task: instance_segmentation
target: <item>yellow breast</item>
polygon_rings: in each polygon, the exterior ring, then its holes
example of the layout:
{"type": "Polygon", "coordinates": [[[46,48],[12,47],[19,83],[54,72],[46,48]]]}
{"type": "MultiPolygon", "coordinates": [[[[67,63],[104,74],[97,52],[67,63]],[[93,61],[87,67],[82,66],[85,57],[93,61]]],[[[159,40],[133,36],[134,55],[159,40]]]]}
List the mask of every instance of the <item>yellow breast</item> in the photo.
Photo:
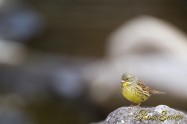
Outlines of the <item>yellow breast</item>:
{"type": "Polygon", "coordinates": [[[144,101],[148,99],[148,97],[144,96],[142,91],[142,94],[141,92],[137,92],[136,89],[131,86],[125,86],[125,82],[123,85],[122,92],[123,96],[127,99],[133,103],[139,104],[144,101]]]}

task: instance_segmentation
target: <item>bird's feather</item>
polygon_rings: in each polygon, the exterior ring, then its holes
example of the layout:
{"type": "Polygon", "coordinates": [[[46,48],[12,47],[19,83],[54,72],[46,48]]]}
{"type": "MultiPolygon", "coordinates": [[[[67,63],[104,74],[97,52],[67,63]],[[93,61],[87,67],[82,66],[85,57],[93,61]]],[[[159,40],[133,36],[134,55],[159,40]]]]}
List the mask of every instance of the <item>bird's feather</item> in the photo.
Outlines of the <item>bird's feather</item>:
{"type": "Polygon", "coordinates": [[[165,92],[161,92],[161,91],[154,90],[147,86],[141,81],[139,80],[137,84],[143,89],[141,90],[147,91],[152,94],[165,94],[165,92]]]}

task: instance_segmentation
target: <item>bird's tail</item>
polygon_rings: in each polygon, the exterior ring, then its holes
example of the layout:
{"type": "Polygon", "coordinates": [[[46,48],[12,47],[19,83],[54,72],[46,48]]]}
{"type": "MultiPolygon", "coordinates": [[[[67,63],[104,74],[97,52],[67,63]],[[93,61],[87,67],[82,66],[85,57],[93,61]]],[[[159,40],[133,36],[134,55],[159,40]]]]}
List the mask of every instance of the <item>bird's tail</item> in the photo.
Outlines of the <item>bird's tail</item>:
{"type": "Polygon", "coordinates": [[[165,94],[167,93],[155,90],[151,90],[150,93],[155,94],[165,94]]]}

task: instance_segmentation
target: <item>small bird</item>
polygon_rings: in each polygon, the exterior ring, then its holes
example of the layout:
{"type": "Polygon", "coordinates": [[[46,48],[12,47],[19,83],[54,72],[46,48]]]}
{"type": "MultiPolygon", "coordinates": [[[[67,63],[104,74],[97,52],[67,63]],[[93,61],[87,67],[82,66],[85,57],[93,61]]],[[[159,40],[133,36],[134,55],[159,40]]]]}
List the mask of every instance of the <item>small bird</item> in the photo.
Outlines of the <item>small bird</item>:
{"type": "Polygon", "coordinates": [[[122,87],[122,93],[124,97],[133,103],[138,104],[138,106],[143,102],[147,100],[152,94],[164,94],[166,93],[155,90],[152,89],[147,86],[135,76],[129,73],[124,73],[122,76],[122,81],[121,79],[122,87]]]}

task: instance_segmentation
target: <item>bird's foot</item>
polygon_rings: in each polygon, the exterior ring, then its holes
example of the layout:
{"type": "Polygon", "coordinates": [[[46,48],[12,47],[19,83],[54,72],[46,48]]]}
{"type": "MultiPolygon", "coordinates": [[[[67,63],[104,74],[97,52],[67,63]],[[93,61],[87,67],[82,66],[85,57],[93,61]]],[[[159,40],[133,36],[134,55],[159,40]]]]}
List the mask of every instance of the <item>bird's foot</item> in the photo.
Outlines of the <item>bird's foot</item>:
{"type": "Polygon", "coordinates": [[[131,104],[130,107],[140,107],[140,105],[141,103],[137,105],[131,104]]]}

